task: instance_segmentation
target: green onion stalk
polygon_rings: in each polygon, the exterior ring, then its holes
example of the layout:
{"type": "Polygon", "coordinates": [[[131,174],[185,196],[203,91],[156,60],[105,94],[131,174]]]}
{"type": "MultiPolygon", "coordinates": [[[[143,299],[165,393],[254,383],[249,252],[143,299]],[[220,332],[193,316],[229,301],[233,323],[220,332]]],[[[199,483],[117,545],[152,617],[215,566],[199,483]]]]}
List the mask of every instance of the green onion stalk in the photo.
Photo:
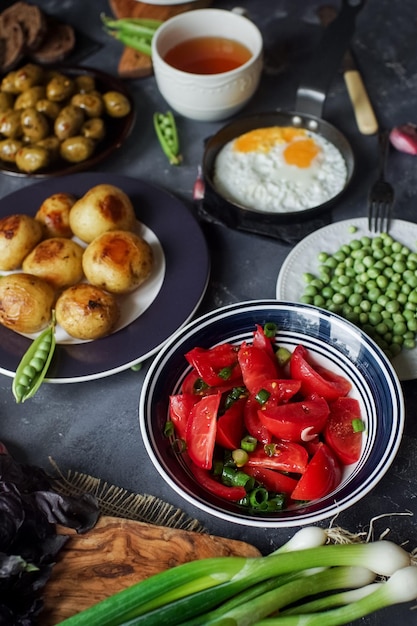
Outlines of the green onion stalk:
{"type": "MultiPolygon", "coordinates": [[[[305,588],[304,594],[299,597],[311,594],[311,581],[319,576],[325,590],[332,579],[336,580],[336,571],[343,577],[349,568],[353,574],[351,587],[356,587],[354,579],[360,578],[354,569],[359,567],[371,571],[363,584],[367,585],[374,575],[389,577],[401,569],[410,570],[411,558],[408,552],[394,543],[383,540],[371,543],[343,544],[322,544],[323,532],[317,532],[311,541],[305,538],[291,545],[265,557],[217,557],[188,562],[157,574],[132,586],[62,622],[60,626],[158,626],[165,623],[174,626],[189,623],[207,623],[204,616],[215,610],[213,624],[257,624],[261,626],[287,625],[299,623],[293,621],[287,622],[271,621],[285,618],[267,616],[291,602],[298,587],[305,588]],[[256,586],[263,585],[263,601],[256,601],[253,591],[256,586]],[[272,580],[281,578],[283,583],[274,590],[272,580]],[[231,611],[232,618],[222,615],[222,603],[224,609],[231,611]],[[288,576],[298,576],[297,584],[292,582],[288,576]],[[239,607],[245,604],[245,616],[241,615],[239,607]],[[233,598],[240,595],[239,604],[233,603],[233,598]],[[234,621],[238,614],[241,621],[234,621]]],[[[372,611],[379,600],[384,607],[386,602],[395,600],[395,594],[388,594],[389,601],[378,590],[352,604],[364,612],[363,601],[368,599],[372,611]]],[[[411,572],[416,574],[415,593],[417,598],[417,567],[411,565],[411,572]]],[[[288,615],[285,620],[293,620],[299,617],[288,615]]],[[[346,578],[343,585],[339,579],[340,586],[346,587],[346,578]]],[[[319,622],[325,626],[327,622],[319,622]]]]}

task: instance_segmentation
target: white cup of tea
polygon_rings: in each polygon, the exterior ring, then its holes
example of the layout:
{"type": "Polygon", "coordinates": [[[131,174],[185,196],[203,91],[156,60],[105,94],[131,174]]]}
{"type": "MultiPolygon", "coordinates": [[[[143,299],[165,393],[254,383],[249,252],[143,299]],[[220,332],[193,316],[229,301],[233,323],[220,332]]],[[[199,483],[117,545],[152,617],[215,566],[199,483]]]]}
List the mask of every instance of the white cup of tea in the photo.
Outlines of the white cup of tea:
{"type": "Polygon", "coordinates": [[[258,87],[263,65],[263,42],[261,33],[254,23],[239,13],[220,9],[199,9],[185,12],[169,19],[160,26],[153,37],[152,44],[152,59],[155,78],[160,92],[171,108],[185,117],[201,121],[214,121],[226,119],[241,110],[253,95],[258,87]]]}

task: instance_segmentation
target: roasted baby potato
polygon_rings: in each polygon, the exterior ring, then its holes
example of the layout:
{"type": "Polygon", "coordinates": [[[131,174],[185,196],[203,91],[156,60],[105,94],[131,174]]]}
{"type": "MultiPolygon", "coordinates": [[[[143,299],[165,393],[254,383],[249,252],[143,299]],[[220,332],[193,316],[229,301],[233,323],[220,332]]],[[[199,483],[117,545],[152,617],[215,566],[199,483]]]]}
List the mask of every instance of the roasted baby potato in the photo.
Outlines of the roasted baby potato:
{"type": "Polygon", "coordinates": [[[35,275],[44,279],[57,291],[78,283],[83,277],[82,259],[84,250],[79,244],[70,239],[62,237],[52,237],[42,241],[27,255],[23,261],[22,268],[24,272],[35,275]]]}
{"type": "Polygon", "coordinates": [[[133,230],[136,223],[136,219],[133,206],[130,199],[125,192],[115,186],[107,184],[100,184],[92,188],[74,204],[70,212],[70,225],[73,233],[83,241],[89,243],[104,232],[111,230],[133,230]]]}
{"type": "Polygon", "coordinates": [[[63,291],[56,302],[55,311],[57,323],[72,337],[84,340],[93,340],[110,334],[116,325],[120,315],[118,303],[114,296],[95,286],[85,283],[79,283],[63,291]]]}
{"type": "Polygon", "coordinates": [[[0,277],[0,323],[14,331],[25,334],[37,333],[48,325],[52,316],[52,310],[55,300],[55,292],[52,286],[39,277],[24,273],[14,273],[0,277]]]}
{"type": "Polygon", "coordinates": [[[29,253],[40,241],[43,235],[43,228],[39,221],[32,217],[24,214],[14,214],[0,219],[0,270],[7,271],[17,269],[21,266],[23,260],[29,253]]]}
{"type": "Polygon", "coordinates": [[[73,234],[70,226],[69,219],[70,210],[76,201],[76,197],[69,193],[56,193],[46,198],[41,205],[36,213],[35,218],[44,226],[44,232],[46,237],[64,237],[71,238],[73,234]]]}
{"type": "Polygon", "coordinates": [[[125,294],[131,292],[144,282],[151,274],[153,263],[153,255],[151,247],[147,241],[132,232],[118,230],[103,233],[87,246],[84,253],[82,263],[85,276],[90,283],[116,294],[125,294]]]}

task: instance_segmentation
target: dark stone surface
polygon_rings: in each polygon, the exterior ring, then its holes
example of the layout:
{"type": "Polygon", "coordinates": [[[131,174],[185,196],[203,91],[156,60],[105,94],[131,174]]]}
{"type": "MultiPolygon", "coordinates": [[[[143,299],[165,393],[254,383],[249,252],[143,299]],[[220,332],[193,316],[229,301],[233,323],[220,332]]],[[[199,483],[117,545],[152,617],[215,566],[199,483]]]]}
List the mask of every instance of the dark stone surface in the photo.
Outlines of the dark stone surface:
{"type": "MultiPolygon", "coordinates": [[[[11,378],[0,374],[0,438],[18,459],[49,469],[51,456],[64,473],[69,469],[90,474],[132,491],[153,494],[181,508],[204,523],[210,532],[251,542],[267,553],[292,535],[294,530],[271,530],[247,528],[210,517],[186,503],[164,483],[148,458],[140,436],[138,422],[138,399],[148,363],[139,372],[125,371],[107,378],[77,384],[43,385],[34,398],[22,405],[15,404],[11,391],[11,378]]],[[[369,0],[358,18],[352,43],[381,126],[388,128],[407,121],[416,122],[417,63],[414,1],[369,0]]],[[[192,208],[192,191],[206,138],[221,127],[223,123],[200,123],[177,117],[184,161],[180,167],[170,167],[156,140],[152,126],[152,112],[167,109],[152,77],[128,82],[137,106],[137,117],[134,130],[121,149],[100,166],[100,171],[118,173],[147,181],[172,192],[192,208]]],[[[316,0],[278,0],[274,2],[242,0],[237,4],[246,8],[264,33],[269,71],[264,74],[259,90],[244,112],[294,108],[298,75],[320,36],[321,31],[316,12],[321,3],[316,0]]],[[[275,285],[280,266],[291,248],[286,244],[250,233],[234,231],[217,224],[202,222],[212,256],[211,281],[198,313],[241,300],[275,297],[275,285]]],[[[397,457],[378,486],[364,499],[332,522],[354,532],[367,531],[372,518],[388,514],[374,523],[375,537],[389,529],[388,537],[407,544],[410,549],[417,547],[417,418],[417,393],[415,380],[403,383],[406,403],[406,429],[397,457]]],[[[363,136],[358,132],[341,73],[337,73],[332,82],[324,108],[324,117],[344,134],[352,145],[357,161],[356,175],[351,186],[331,214],[332,221],[366,215],[367,190],[375,177],[377,162],[377,136],[363,136]]],[[[98,45],[81,63],[115,74],[122,47],[105,34],[100,23],[100,12],[110,13],[107,1],[84,2],[80,0],[33,0],[46,11],[69,21],[98,45]]],[[[387,175],[396,188],[395,217],[416,222],[417,158],[391,150],[387,175]]],[[[361,619],[361,624],[387,626],[399,620],[404,624],[412,624],[416,619],[406,606],[361,619]]],[[[0,197],[4,196],[34,181],[0,174],[0,197]]],[[[213,3],[218,8],[232,8],[237,3],[221,0],[213,3]]]]}

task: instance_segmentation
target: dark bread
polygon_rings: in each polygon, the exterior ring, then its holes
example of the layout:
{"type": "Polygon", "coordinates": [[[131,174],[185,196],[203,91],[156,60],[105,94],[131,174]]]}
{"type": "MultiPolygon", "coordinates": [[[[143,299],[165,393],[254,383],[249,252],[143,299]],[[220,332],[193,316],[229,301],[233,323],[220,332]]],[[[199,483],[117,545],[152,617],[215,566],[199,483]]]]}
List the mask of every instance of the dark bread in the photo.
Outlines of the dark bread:
{"type": "Polygon", "coordinates": [[[41,44],[46,32],[46,17],[42,10],[37,6],[22,1],[18,1],[2,12],[1,16],[11,22],[18,22],[22,28],[25,38],[25,43],[27,50],[34,50],[41,44]]]}
{"type": "Polygon", "coordinates": [[[0,71],[7,72],[11,70],[23,59],[26,50],[25,41],[25,35],[20,23],[1,14],[0,17],[0,71]]]}
{"type": "Polygon", "coordinates": [[[29,57],[32,61],[42,64],[54,64],[63,61],[72,51],[76,42],[75,32],[72,26],[58,21],[44,13],[38,6],[22,1],[18,1],[0,13],[0,73],[5,73],[15,68],[24,57],[29,57]]]}
{"type": "Polygon", "coordinates": [[[47,25],[48,23],[46,34],[41,45],[30,53],[30,58],[34,61],[41,64],[54,64],[63,61],[70,53],[73,49],[76,41],[74,29],[71,25],[57,21],[52,18],[48,18],[47,25]]]}

